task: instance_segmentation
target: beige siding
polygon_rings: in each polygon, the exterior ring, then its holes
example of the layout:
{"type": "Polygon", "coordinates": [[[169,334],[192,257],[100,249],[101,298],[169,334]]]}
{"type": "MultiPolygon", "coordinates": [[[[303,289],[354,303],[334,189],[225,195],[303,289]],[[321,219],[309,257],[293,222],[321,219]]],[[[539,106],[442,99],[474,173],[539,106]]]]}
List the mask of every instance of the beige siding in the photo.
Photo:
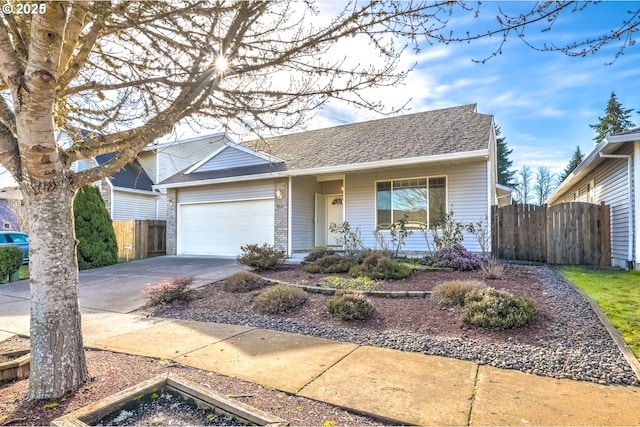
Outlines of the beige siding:
{"type": "MultiPolygon", "coordinates": [[[[603,203],[610,205],[611,221],[611,238],[612,264],[616,266],[625,267],[628,259],[629,231],[629,218],[630,206],[628,189],[627,164],[627,159],[606,159],[592,171],[592,172],[562,194],[558,199],[558,203],[574,201],[574,194],[578,194],[578,201],[587,202],[587,184],[593,180],[595,184],[594,203],[603,203]]],[[[615,154],[631,154],[633,148],[629,146],[620,150],[615,154]]]]}
{"type": "Polygon", "coordinates": [[[291,225],[292,251],[305,251],[314,247],[315,233],[315,195],[318,185],[314,177],[296,177],[292,178],[292,190],[291,194],[292,200],[291,225]]]}
{"type": "MultiPolygon", "coordinates": [[[[376,209],[375,202],[375,182],[379,180],[424,177],[447,176],[447,206],[454,211],[456,221],[467,223],[486,220],[488,213],[488,201],[486,163],[478,162],[476,163],[466,163],[455,166],[438,166],[410,167],[349,174],[345,177],[345,203],[346,219],[350,224],[352,228],[360,227],[363,243],[368,247],[375,247],[376,243],[374,237],[376,209]]],[[[403,250],[410,251],[427,251],[427,245],[422,233],[416,230],[407,240],[403,250]]],[[[464,244],[470,251],[480,251],[479,245],[473,235],[465,234],[464,244]]]]}
{"type": "Polygon", "coordinates": [[[116,220],[127,219],[143,220],[148,219],[156,219],[156,197],[118,191],[113,191],[114,202],[112,219],[116,220]]]}
{"type": "Polygon", "coordinates": [[[264,198],[270,198],[274,196],[274,184],[273,180],[263,180],[261,181],[254,181],[214,185],[190,187],[178,189],[178,193],[177,200],[178,204],[189,203],[197,203],[212,202],[255,199],[264,198]]]}

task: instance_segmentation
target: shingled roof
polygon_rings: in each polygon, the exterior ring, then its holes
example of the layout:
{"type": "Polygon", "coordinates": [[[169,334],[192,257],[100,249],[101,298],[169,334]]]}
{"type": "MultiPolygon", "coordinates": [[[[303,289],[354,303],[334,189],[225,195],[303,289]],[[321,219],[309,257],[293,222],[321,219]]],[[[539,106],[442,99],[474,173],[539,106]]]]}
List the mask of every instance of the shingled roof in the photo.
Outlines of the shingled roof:
{"type": "Polygon", "coordinates": [[[357,164],[396,159],[406,159],[488,149],[493,122],[491,115],[476,113],[476,103],[460,106],[368,121],[256,140],[243,142],[242,146],[269,154],[283,160],[289,171],[322,167],[357,164]]]}
{"type": "MultiPolygon", "coordinates": [[[[135,190],[153,191],[153,182],[137,160],[125,165],[121,170],[120,170],[109,177],[113,186],[135,190]]],[[[116,153],[109,153],[96,156],[96,160],[98,164],[104,164],[116,155],[116,153]]]]}

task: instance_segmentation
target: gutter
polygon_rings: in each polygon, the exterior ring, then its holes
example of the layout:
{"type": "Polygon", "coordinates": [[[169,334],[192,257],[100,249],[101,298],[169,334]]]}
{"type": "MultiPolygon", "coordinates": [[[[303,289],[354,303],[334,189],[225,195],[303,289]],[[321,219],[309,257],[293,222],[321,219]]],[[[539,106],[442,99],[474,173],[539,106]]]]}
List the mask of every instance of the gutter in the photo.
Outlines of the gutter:
{"type": "Polygon", "coordinates": [[[599,157],[613,159],[627,159],[627,189],[629,208],[628,231],[628,267],[633,264],[633,224],[635,216],[634,207],[632,200],[632,155],[612,154],[604,154],[603,152],[599,152],[599,157]]]}

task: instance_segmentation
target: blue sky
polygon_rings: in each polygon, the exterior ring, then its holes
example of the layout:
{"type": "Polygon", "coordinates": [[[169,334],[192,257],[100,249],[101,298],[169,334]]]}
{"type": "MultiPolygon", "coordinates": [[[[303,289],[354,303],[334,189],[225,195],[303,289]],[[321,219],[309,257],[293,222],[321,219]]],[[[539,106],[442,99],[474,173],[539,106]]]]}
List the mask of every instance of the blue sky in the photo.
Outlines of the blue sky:
{"type": "MultiPolygon", "coordinates": [[[[594,132],[588,125],[598,123],[612,90],[625,108],[640,109],[640,44],[631,47],[611,65],[605,65],[614,59],[618,44],[610,44],[596,54],[585,57],[570,57],[558,52],[538,52],[527,46],[514,35],[509,38],[500,55],[483,64],[473,62],[491,55],[500,40],[496,37],[462,44],[445,44],[424,45],[420,53],[406,52],[401,63],[407,67],[415,65],[404,86],[379,90],[370,94],[390,107],[399,107],[408,102],[409,113],[477,102],[479,112],[493,115],[512,151],[513,170],[527,165],[533,169],[545,165],[556,173],[563,171],[577,145],[586,154],[594,148],[594,132]]],[[[606,2],[590,5],[581,12],[562,14],[549,32],[541,32],[539,27],[526,31],[528,42],[541,46],[545,41],[568,42],[609,31],[627,17],[626,10],[640,10],[640,1],[632,2],[606,2]]],[[[332,101],[310,119],[309,130],[381,117],[374,113],[332,101]]],[[[491,2],[483,2],[480,17],[453,15],[450,28],[457,30],[485,30],[493,25],[498,7],[516,11],[530,9],[534,2],[491,2]]],[[[365,50],[357,47],[358,39],[337,43],[334,54],[348,56],[349,60],[365,63],[372,60],[365,50]],[[353,52],[363,52],[361,58],[353,52]]],[[[210,129],[198,130],[184,125],[167,139],[186,138],[214,131],[210,129]]],[[[336,11],[342,4],[339,0],[320,4],[336,11]]],[[[0,186],[11,184],[7,174],[0,174],[0,186]]],[[[640,114],[634,111],[631,120],[640,126],[640,114]]]]}
{"type": "MultiPolygon", "coordinates": [[[[634,108],[631,119],[636,125],[640,124],[640,45],[631,47],[611,65],[604,65],[612,61],[618,48],[617,44],[610,44],[596,54],[585,57],[569,57],[559,52],[538,52],[527,46],[516,37],[510,37],[503,48],[502,54],[481,65],[473,62],[491,55],[499,40],[495,38],[460,44],[425,46],[419,55],[408,55],[406,63],[417,62],[416,70],[409,76],[406,86],[390,91],[381,91],[383,99],[389,104],[397,106],[410,99],[408,106],[414,112],[476,102],[480,113],[493,114],[512,153],[513,168],[546,166],[556,173],[563,170],[577,146],[586,154],[594,148],[594,131],[588,125],[598,123],[598,117],[602,116],[612,90],[624,108],[634,108]]],[[[626,10],[640,10],[640,2],[606,2],[599,4],[591,4],[582,12],[562,14],[551,31],[542,33],[538,27],[526,31],[528,41],[540,46],[546,41],[573,41],[590,34],[597,34],[613,29],[628,17],[626,10]]],[[[314,128],[375,118],[374,114],[335,103],[328,105],[311,120],[310,127],[314,128]]],[[[456,29],[488,29],[487,20],[495,19],[497,6],[508,7],[512,10],[523,10],[532,6],[533,2],[483,2],[479,19],[454,18],[456,29]]]]}

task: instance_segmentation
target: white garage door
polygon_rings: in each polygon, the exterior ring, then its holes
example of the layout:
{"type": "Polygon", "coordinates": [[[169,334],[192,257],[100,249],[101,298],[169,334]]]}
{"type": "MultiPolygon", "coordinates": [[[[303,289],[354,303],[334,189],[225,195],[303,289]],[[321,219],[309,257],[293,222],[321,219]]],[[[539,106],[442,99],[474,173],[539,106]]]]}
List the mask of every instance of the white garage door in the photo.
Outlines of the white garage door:
{"type": "Polygon", "coordinates": [[[274,199],[263,199],[259,200],[224,202],[180,205],[178,221],[178,254],[189,255],[208,255],[235,256],[241,253],[240,245],[251,244],[274,243],[274,199]]]}

